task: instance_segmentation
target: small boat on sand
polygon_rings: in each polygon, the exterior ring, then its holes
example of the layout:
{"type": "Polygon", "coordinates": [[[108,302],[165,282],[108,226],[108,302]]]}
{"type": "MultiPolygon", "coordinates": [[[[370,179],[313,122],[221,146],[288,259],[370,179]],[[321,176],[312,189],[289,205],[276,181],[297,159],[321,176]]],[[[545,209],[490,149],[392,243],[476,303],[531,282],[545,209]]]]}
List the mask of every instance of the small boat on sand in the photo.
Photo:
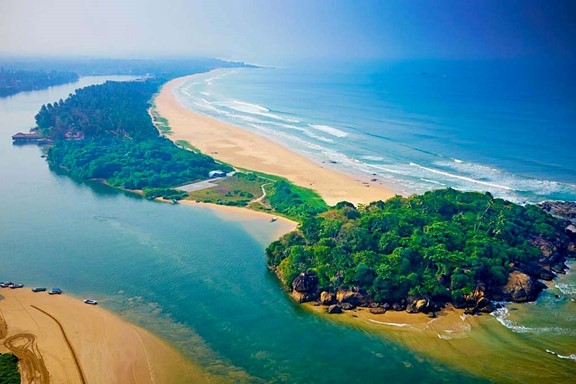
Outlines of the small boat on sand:
{"type": "Polygon", "coordinates": [[[84,299],[83,302],[87,304],[93,305],[97,305],[97,301],[96,300],[88,299],[84,299]]]}

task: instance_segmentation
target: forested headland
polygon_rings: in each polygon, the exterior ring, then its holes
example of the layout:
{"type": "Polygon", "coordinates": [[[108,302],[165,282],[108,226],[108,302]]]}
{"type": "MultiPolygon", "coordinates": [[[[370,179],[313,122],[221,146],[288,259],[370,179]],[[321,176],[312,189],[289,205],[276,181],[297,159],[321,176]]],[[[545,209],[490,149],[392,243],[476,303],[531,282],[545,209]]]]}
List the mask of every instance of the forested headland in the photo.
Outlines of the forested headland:
{"type": "Polygon", "coordinates": [[[266,251],[268,264],[279,276],[298,301],[318,300],[324,304],[336,304],[340,306],[369,305],[380,310],[391,308],[412,311],[434,311],[447,302],[478,310],[489,310],[490,300],[530,301],[535,299],[543,286],[537,279],[549,280],[565,268],[564,261],[568,253],[568,239],[564,231],[566,224],[535,206],[522,206],[485,194],[445,189],[405,198],[398,196],[387,201],[379,201],[357,208],[345,201],[325,212],[310,217],[303,221],[298,230],[288,234],[269,245],[266,251]]]}
{"type": "Polygon", "coordinates": [[[34,71],[16,70],[0,68],[0,97],[9,96],[20,92],[27,91],[37,90],[67,83],[78,81],[78,75],[72,72],[42,71],[34,71]]]}
{"type": "Polygon", "coordinates": [[[64,169],[72,175],[86,179],[101,179],[112,185],[128,189],[165,188],[207,178],[208,172],[217,168],[230,171],[232,167],[222,164],[218,164],[210,157],[178,147],[167,139],[161,136],[154,126],[148,113],[150,99],[164,81],[150,79],[143,81],[121,82],[108,82],[104,84],[91,86],[81,89],[66,99],[42,106],[36,117],[38,129],[42,135],[54,141],[48,152],[48,160],[52,165],[64,169]]]}

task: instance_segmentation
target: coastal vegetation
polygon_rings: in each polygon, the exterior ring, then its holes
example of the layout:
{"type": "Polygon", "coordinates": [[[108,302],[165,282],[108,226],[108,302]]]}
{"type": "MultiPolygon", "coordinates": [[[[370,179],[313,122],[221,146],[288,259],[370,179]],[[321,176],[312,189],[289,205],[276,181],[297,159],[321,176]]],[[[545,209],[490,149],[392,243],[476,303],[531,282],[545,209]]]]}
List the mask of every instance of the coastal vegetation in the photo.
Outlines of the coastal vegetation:
{"type": "Polygon", "coordinates": [[[149,79],[141,81],[121,82],[108,82],[83,88],[66,99],[43,105],[36,116],[37,130],[42,136],[50,139],[52,143],[48,151],[48,159],[51,166],[59,168],[78,178],[101,180],[113,186],[131,190],[141,190],[148,199],[159,197],[171,200],[189,199],[224,205],[242,206],[277,213],[298,220],[325,211],[328,207],[318,194],[305,188],[299,187],[282,178],[248,171],[238,172],[234,175],[213,182],[214,187],[188,193],[173,188],[186,184],[207,179],[209,172],[216,169],[226,172],[233,171],[232,167],[203,154],[185,142],[174,143],[163,135],[170,135],[170,127],[167,120],[157,114],[149,102],[166,79],[149,79]]]}
{"type": "Polygon", "coordinates": [[[25,91],[37,90],[46,88],[53,86],[78,81],[78,76],[76,73],[68,72],[60,72],[52,71],[48,72],[42,71],[33,71],[15,70],[0,68],[0,97],[4,97],[25,91]]]}
{"type": "Polygon", "coordinates": [[[268,265],[276,271],[283,283],[296,293],[299,301],[316,300],[322,290],[326,292],[327,302],[333,301],[333,295],[339,291],[355,291],[357,303],[386,303],[404,309],[417,298],[437,303],[451,302],[463,306],[475,306],[480,298],[526,301],[535,299],[532,292],[517,293],[512,286],[508,291],[501,288],[515,283],[510,281],[513,277],[533,287],[537,292],[542,288],[534,278],[552,279],[555,271],[563,271],[566,245],[563,222],[549,215],[536,206],[522,206],[494,197],[488,193],[459,192],[452,189],[444,189],[404,198],[397,196],[385,202],[379,201],[357,208],[350,203],[342,202],[329,210],[305,219],[297,231],[288,234],[269,245],[266,251],[268,265]]]}
{"type": "Polygon", "coordinates": [[[0,383],[7,384],[20,384],[21,378],[18,368],[18,359],[15,355],[8,353],[0,354],[0,383]]]}
{"type": "Polygon", "coordinates": [[[210,157],[177,146],[159,134],[148,113],[149,101],[163,81],[150,79],[145,81],[123,82],[107,82],[101,85],[87,87],[79,90],[68,98],[51,104],[43,105],[36,117],[39,132],[54,141],[47,154],[51,165],[64,169],[74,176],[86,179],[101,179],[114,186],[135,190],[171,187],[206,178],[209,171],[218,168],[229,172],[232,168],[224,164],[218,164],[210,157]]]}

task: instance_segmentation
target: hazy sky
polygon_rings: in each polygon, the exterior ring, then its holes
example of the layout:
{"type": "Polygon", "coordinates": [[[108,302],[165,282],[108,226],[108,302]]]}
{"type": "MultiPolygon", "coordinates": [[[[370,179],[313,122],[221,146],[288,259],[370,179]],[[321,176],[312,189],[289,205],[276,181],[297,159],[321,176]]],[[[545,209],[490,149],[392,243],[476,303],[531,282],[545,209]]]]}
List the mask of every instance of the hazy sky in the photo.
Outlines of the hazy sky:
{"type": "Polygon", "coordinates": [[[455,59],[482,58],[551,57],[559,60],[576,58],[576,0],[557,1],[509,0],[480,1],[474,0],[328,1],[253,0],[249,1],[195,0],[0,0],[0,55],[31,55],[42,54],[74,56],[78,55],[109,56],[207,55],[260,63],[277,63],[293,59],[385,59],[440,58],[455,59]]]}

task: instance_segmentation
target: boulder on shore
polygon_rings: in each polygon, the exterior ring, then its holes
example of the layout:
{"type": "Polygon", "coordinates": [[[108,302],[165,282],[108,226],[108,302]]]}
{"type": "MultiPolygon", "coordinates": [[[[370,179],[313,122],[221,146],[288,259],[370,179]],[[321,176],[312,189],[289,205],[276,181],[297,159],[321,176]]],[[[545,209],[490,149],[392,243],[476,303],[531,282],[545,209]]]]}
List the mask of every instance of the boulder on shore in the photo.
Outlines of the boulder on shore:
{"type": "Polygon", "coordinates": [[[327,311],[329,314],[333,314],[342,313],[342,308],[340,306],[336,305],[332,305],[328,307],[327,311]]]}
{"type": "Polygon", "coordinates": [[[339,290],[336,295],[336,300],[341,303],[348,303],[357,306],[363,305],[368,303],[369,299],[367,295],[362,294],[361,292],[345,290],[339,290]]]}
{"type": "Polygon", "coordinates": [[[317,290],[318,281],[318,277],[314,273],[310,272],[303,272],[298,275],[293,281],[291,285],[293,290],[299,292],[309,292],[317,290]]]}
{"type": "Polygon", "coordinates": [[[502,293],[505,299],[516,302],[521,302],[534,301],[542,289],[546,287],[544,284],[526,274],[516,270],[510,273],[507,284],[502,289],[502,293]]]}
{"type": "Polygon", "coordinates": [[[309,272],[305,272],[299,274],[293,281],[291,285],[292,289],[292,295],[294,299],[300,303],[314,300],[318,298],[318,278],[315,273],[309,272]]]}
{"type": "Polygon", "coordinates": [[[335,301],[334,294],[327,291],[322,291],[320,295],[320,303],[323,305],[329,305],[334,304],[334,299],[335,301]]]}
{"type": "Polygon", "coordinates": [[[369,312],[373,314],[383,314],[387,312],[388,311],[384,308],[380,307],[369,308],[369,312]]]}

